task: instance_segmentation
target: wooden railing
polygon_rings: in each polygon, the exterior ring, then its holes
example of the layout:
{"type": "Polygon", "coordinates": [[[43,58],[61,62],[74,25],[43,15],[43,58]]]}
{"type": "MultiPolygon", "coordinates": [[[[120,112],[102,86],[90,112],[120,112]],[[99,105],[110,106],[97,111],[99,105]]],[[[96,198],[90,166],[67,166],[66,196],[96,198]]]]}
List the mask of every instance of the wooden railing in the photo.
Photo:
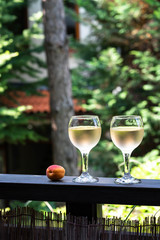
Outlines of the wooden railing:
{"type": "Polygon", "coordinates": [[[44,175],[26,175],[4,174],[0,174],[0,199],[15,200],[35,200],[44,201],[66,202],[67,212],[77,216],[88,216],[89,219],[93,217],[96,218],[97,214],[97,204],[107,203],[108,204],[116,204],[139,205],[145,205],[160,206],[160,180],[152,180],[142,179],[142,183],[138,184],[128,185],[119,185],[115,184],[113,178],[99,178],[99,183],[85,184],[78,184],[72,182],[73,177],[69,176],[65,176],[62,180],[58,181],[51,181],[44,175]]]}

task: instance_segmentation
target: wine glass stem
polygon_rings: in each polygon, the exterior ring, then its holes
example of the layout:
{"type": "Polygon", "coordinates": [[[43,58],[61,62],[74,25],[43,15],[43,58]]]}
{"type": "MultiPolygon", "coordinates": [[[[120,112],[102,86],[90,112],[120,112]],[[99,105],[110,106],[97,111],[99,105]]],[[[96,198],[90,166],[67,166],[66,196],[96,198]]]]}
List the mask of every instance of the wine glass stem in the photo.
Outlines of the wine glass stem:
{"type": "Polygon", "coordinates": [[[132,154],[128,153],[123,153],[124,163],[124,175],[127,176],[125,175],[130,175],[130,164],[129,166],[130,156],[132,154]]]}
{"type": "Polygon", "coordinates": [[[89,153],[83,153],[82,151],[82,173],[87,173],[88,171],[88,157],[89,153]]]}

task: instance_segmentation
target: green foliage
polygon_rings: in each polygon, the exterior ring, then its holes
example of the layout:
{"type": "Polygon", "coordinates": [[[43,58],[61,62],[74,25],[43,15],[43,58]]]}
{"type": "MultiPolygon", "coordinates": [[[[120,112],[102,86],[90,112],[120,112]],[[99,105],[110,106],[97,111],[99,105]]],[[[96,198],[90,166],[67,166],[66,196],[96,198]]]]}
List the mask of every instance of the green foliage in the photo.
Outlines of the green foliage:
{"type": "Polygon", "coordinates": [[[145,155],[142,160],[139,156],[136,160],[138,161],[138,165],[132,168],[131,172],[133,176],[138,177],[136,178],[147,179],[160,179],[160,160],[159,151],[156,149],[153,150],[145,155]]]}
{"type": "Polygon", "coordinates": [[[99,115],[102,123],[102,136],[101,141],[95,149],[96,153],[93,154],[94,150],[91,151],[92,166],[96,169],[101,169],[106,176],[113,176],[121,174],[117,166],[123,162],[121,153],[112,143],[110,137],[109,129],[112,116],[127,114],[141,115],[143,119],[145,132],[143,140],[141,144],[133,153],[134,158],[139,155],[142,162],[144,156],[154,149],[160,150],[160,133],[159,129],[160,125],[160,105],[159,100],[160,94],[159,53],[160,45],[158,33],[160,29],[159,9],[159,3],[156,1],[131,1],[124,0],[104,1],[88,1],[77,0],[78,4],[87,11],[81,17],[81,21],[90,27],[90,35],[82,42],[76,42],[72,41],[71,44],[76,50],[75,56],[80,59],[78,67],[72,71],[73,87],[73,92],[74,96],[85,100],[85,107],[89,112],[99,115]]]}
{"type": "Polygon", "coordinates": [[[35,122],[39,119],[35,116],[27,116],[24,114],[22,113],[26,110],[30,108],[29,107],[21,106],[13,109],[9,109],[5,107],[1,107],[0,110],[0,139],[6,142],[13,143],[15,144],[19,142],[24,143],[26,139],[29,139],[33,141],[44,140],[46,140],[45,137],[44,137],[40,135],[33,129],[28,128],[29,122],[34,120],[35,122]]]}
{"type": "Polygon", "coordinates": [[[129,220],[139,220],[142,224],[144,220],[144,219],[149,216],[155,216],[157,219],[160,215],[160,210],[159,206],[139,206],[123,205],[114,205],[108,204],[110,205],[105,204],[102,206],[103,216],[103,217],[107,217],[112,218],[116,216],[118,219],[118,217],[122,219],[123,220],[125,220],[130,213],[129,220]],[[134,211],[133,209],[134,206],[134,211]]]}
{"type": "Polygon", "coordinates": [[[8,209],[9,211],[10,207],[12,209],[14,209],[18,207],[28,207],[32,208],[36,211],[40,211],[45,213],[44,214],[47,212],[53,212],[59,214],[59,213],[64,214],[66,214],[66,208],[65,204],[61,203],[52,202],[44,201],[29,201],[25,202],[14,200],[15,201],[10,201],[10,203],[8,209]]]}
{"type": "Polygon", "coordinates": [[[11,209],[13,209],[17,207],[27,207],[27,206],[34,209],[34,210],[39,211],[45,211],[49,212],[51,210],[47,207],[49,206],[51,209],[55,209],[56,207],[54,202],[50,202],[38,201],[29,201],[25,202],[19,201],[11,201],[10,204],[11,209]]]}
{"type": "Polygon", "coordinates": [[[0,85],[0,142],[5,141],[14,143],[23,142],[28,139],[33,141],[37,141],[44,138],[37,133],[32,128],[32,130],[27,127],[30,122],[36,121],[35,117],[28,116],[25,112],[29,107],[20,106],[20,107],[9,109],[3,105],[3,96],[10,99],[10,101],[13,101],[10,96],[10,92],[14,92],[16,90],[24,91],[26,94],[30,94],[35,93],[38,86],[43,85],[46,79],[41,79],[41,69],[46,67],[45,66],[44,62],[36,55],[43,50],[42,44],[38,45],[34,41],[35,38],[42,38],[42,33],[39,27],[39,23],[41,22],[42,14],[38,13],[31,17],[32,24],[31,28],[21,31],[20,25],[17,16],[27,5],[29,1],[23,0],[5,0],[0,2],[0,12],[4,14],[0,14],[0,85]],[[13,82],[19,83],[18,86],[20,87],[15,89],[13,82]],[[26,85],[28,79],[32,79],[32,83],[26,85]]]}

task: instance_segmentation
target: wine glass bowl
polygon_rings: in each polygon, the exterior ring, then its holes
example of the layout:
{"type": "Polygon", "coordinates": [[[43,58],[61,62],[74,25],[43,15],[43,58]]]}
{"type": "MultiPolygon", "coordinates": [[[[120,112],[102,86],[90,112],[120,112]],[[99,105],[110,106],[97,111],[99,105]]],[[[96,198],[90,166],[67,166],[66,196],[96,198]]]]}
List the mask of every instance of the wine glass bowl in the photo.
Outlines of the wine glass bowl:
{"type": "Polygon", "coordinates": [[[91,176],[88,171],[88,156],[91,149],[96,146],[100,139],[101,133],[101,127],[100,122],[98,116],[86,115],[81,115],[77,116],[72,116],[69,123],[68,132],[70,140],[75,147],[81,152],[82,156],[82,173],[80,176],[73,179],[74,182],[83,183],[92,182],[96,182],[99,180],[98,179],[91,176]]]}
{"type": "Polygon", "coordinates": [[[111,138],[113,142],[122,152],[124,160],[124,176],[121,178],[117,178],[114,182],[121,184],[126,184],[139,183],[142,181],[139,179],[133,178],[130,174],[130,168],[129,164],[130,156],[133,150],[138,147],[141,142],[143,138],[144,133],[143,124],[142,120],[140,116],[133,116],[135,115],[127,116],[124,115],[120,116],[115,116],[112,118],[110,128],[110,132],[111,138]]]}

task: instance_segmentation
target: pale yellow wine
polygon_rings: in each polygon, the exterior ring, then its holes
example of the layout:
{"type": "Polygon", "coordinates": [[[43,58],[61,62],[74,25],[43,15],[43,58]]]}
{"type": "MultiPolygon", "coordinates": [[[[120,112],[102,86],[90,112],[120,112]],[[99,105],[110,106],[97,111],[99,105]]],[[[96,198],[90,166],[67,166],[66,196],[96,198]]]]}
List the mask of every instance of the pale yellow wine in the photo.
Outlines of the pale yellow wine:
{"type": "Polygon", "coordinates": [[[89,151],[99,142],[101,134],[101,127],[93,126],[77,126],[75,127],[69,127],[69,137],[74,146],[78,148],[81,151],[89,151]]]}
{"type": "Polygon", "coordinates": [[[141,142],[143,138],[144,133],[144,129],[142,127],[130,126],[124,126],[120,127],[114,127],[110,129],[111,137],[114,144],[123,152],[128,153],[133,151],[141,142]]]}

